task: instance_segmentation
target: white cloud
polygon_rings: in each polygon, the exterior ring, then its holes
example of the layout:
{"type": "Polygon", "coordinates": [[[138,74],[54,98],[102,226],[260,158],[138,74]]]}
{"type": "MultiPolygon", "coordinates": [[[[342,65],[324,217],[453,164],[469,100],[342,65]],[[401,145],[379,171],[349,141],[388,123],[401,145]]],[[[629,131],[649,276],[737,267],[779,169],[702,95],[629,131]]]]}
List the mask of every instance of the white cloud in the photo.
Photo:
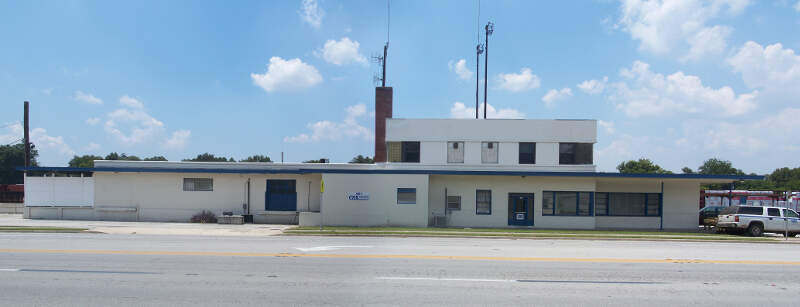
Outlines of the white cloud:
{"type": "Polygon", "coordinates": [[[91,126],[93,126],[99,123],[100,119],[101,118],[95,117],[91,117],[86,119],[85,123],[91,126]]]}
{"type": "Polygon", "coordinates": [[[774,88],[797,89],[800,85],[800,55],[798,55],[791,49],[785,48],[779,43],[763,47],[757,43],[748,40],[736,54],[726,60],[732,66],[734,71],[742,74],[742,78],[747,85],[754,88],[774,88]]]}
{"type": "Polygon", "coordinates": [[[173,132],[170,138],[165,141],[165,146],[168,148],[179,149],[184,148],[189,139],[191,135],[191,131],[187,130],[178,130],[173,132]]]}
{"type": "Polygon", "coordinates": [[[628,82],[620,82],[613,85],[615,91],[610,95],[611,100],[617,102],[616,108],[631,117],[662,115],[679,112],[690,113],[699,113],[704,112],[709,115],[720,114],[726,116],[732,116],[744,114],[757,108],[756,99],[758,91],[738,95],[728,86],[715,89],[703,85],[699,76],[687,75],[680,71],[667,76],[650,71],[648,64],[636,60],[630,69],[622,69],[620,75],[628,82]]]}
{"type": "Polygon", "coordinates": [[[356,63],[366,65],[368,59],[359,53],[360,46],[359,42],[350,40],[348,37],[344,37],[338,41],[332,40],[327,40],[323,47],[318,52],[326,62],[336,65],[342,65],[356,63]]]}
{"type": "Polygon", "coordinates": [[[595,162],[600,171],[615,171],[615,167],[622,161],[637,159],[645,157],[653,159],[647,150],[653,150],[652,146],[645,146],[650,143],[650,137],[642,136],[635,136],[624,134],[613,139],[609,144],[604,147],[598,148],[595,152],[596,157],[595,162]]]}
{"type": "Polygon", "coordinates": [[[702,144],[706,149],[718,152],[735,152],[749,156],[757,156],[762,157],[772,154],[786,154],[787,158],[779,160],[784,161],[790,160],[800,154],[800,147],[795,141],[786,137],[800,135],[800,126],[796,125],[797,118],[800,118],[800,108],[785,108],[775,115],[760,120],[743,123],[733,123],[721,122],[706,130],[702,144]]]}
{"type": "Polygon", "coordinates": [[[309,24],[314,28],[319,29],[321,25],[322,20],[325,14],[324,10],[318,6],[317,0],[303,0],[301,5],[301,9],[298,13],[303,21],[309,24]]]}
{"type": "Polygon", "coordinates": [[[297,59],[285,60],[279,57],[272,57],[266,73],[262,74],[251,73],[251,77],[255,85],[259,86],[268,92],[283,90],[297,90],[307,88],[316,85],[322,81],[322,77],[316,68],[297,59]]]}
{"type": "Polygon", "coordinates": [[[532,70],[526,67],[521,69],[519,74],[512,73],[504,74],[500,74],[497,76],[498,88],[514,92],[519,92],[539,88],[540,86],[540,78],[536,75],[532,74],[532,70]]]}
{"type": "Polygon", "coordinates": [[[125,96],[120,97],[119,102],[123,105],[132,108],[143,108],[143,106],[142,102],[137,99],[131,97],[127,95],[123,95],[125,96]]]}
{"type": "Polygon", "coordinates": [[[731,34],[732,30],[730,27],[720,26],[715,26],[711,27],[707,27],[702,29],[687,39],[690,46],[690,49],[688,54],[681,58],[681,61],[697,60],[707,55],[720,54],[727,48],[727,37],[731,34]]]}
{"type": "MultiPolygon", "coordinates": [[[[505,108],[498,110],[490,104],[487,104],[487,118],[521,119],[525,118],[525,114],[517,110],[509,108],[505,108]]],[[[450,110],[450,118],[475,118],[475,108],[470,108],[461,102],[455,102],[450,110]]],[[[481,103],[478,110],[480,118],[483,118],[483,104],[481,103]]]]}
{"type": "Polygon", "coordinates": [[[684,56],[684,60],[694,60],[706,55],[717,53],[724,50],[726,39],[732,29],[715,25],[708,26],[708,22],[724,13],[732,16],[740,14],[749,4],[749,0],[695,0],[673,1],[649,0],[622,0],[620,9],[621,13],[617,26],[630,34],[632,38],[640,42],[640,49],[646,51],[658,54],[667,54],[677,49],[684,49],[689,46],[690,51],[684,56]]]}
{"type": "Polygon", "coordinates": [[[42,89],[41,92],[45,95],[49,95],[47,96],[51,95],[54,89],[52,88],[45,88],[47,89],[42,89]]]}
{"type": "Polygon", "coordinates": [[[454,63],[452,60],[448,62],[448,67],[450,71],[456,73],[459,79],[463,80],[467,80],[471,79],[473,72],[469,70],[466,66],[466,59],[461,59],[454,63]]]}
{"type": "Polygon", "coordinates": [[[101,148],[102,147],[98,144],[93,142],[91,142],[86,146],[85,151],[90,152],[96,151],[97,150],[101,148]]]}
{"type": "Polygon", "coordinates": [[[615,125],[613,121],[610,121],[598,120],[597,123],[601,128],[605,129],[608,134],[614,134],[616,130],[615,127],[615,125]]]}
{"type": "Polygon", "coordinates": [[[799,1],[793,6],[796,11],[800,12],[800,1],[799,1]]]}
{"type": "Polygon", "coordinates": [[[31,142],[35,145],[37,150],[39,150],[41,156],[54,152],[63,156],[70,156],[76,153],[65,142],[63,136],[52,136],[47,133],[46,129],[42,128],[34,128],[30,134],[31,142]]]}
{"type": "Polygon", "coordinates": [[[21,142],[20,140],[23,138],[24,130],[22,123],[18,121],[16,122],[7,123],[2,126],[5,131],[3,134],[0,134],[0,145],[4,145],[9,144],[21,142]]]}
{"type": "Polygon", "coordinates": [[[358,120],[368,114],[367,113],[365,104],[356,104],[358,105],[348,106],[345,110],[346,116],[342,122],[334,122],[326,120],[310,123],[306,126],[311,130],[310,133],[302,133],[295,136],[288,136],[284,138],[284,142],[291,143],[303,143],[325,141],[337,141],[345,138],[354,139],[371,140],[373,136],[373,132],[358,122],[358,120]]]}
{"type": "Polygon", "coordinates": [[[542,101],[549,107],[554,106],[554,103],[567,97],[573,96],[571,88],[563,88],[559,90],[555,89],[551,89],[542,97],[542,101]]]}
{"type": "Polygon", "coordinates": [[[608,77],[604,76],[602,80],[598,80],[594,79],[590,80],[586,80],[576,86],[581,90],[586,93],[591,94],[598,94],[603,92],[608,81],[608,77]]]}
{"type": "Polygon", "coordinates": [[[85,93],[81,91],[76,91],[74,95],[73,99],[91,104],[103,104],[102,100],[96,97],[91,94],[85,93]]]}

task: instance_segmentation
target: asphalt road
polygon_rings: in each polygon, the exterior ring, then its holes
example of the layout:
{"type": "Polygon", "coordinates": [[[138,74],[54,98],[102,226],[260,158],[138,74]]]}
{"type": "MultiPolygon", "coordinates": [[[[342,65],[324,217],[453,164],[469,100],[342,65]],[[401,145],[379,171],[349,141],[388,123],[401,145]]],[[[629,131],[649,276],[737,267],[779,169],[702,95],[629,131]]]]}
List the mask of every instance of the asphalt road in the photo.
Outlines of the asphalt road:
{"type": "Polygon", "coordinates": [[[79,234],[34,234],[0,233],[0,306],[25,306],[48,305],[73,306],[157,305],[162,306],[275,305],[460,305],[541,305],[564,306],[586,305],[675,306],[689,305],[800,306],[800,244],[718,243],[624,241],[532,240],[433,238],[295,237],[228,237],[79,234]]]}

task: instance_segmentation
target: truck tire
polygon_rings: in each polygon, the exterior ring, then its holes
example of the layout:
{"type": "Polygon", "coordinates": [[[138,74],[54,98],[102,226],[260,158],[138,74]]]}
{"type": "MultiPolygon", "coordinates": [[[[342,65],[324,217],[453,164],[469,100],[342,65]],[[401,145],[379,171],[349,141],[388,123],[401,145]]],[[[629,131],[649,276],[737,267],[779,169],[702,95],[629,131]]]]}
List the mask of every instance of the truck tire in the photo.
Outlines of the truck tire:
{"type": "Polygon", "coordinates": [[[747,233],[748,231],[748,234],[754,237],[759,237],[763,235],[763,226],[760,224],[756,223],[752,223],[748,228],[747,233]]]}

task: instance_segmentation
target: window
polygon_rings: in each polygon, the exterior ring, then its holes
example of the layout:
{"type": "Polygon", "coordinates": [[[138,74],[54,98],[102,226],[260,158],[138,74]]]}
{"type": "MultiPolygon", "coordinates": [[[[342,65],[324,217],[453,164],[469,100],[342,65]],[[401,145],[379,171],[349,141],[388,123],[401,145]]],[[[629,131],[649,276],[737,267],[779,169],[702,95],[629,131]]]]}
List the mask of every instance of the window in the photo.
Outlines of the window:
{"type": "Polygon", "coordinates": [[[519,164],[535,164],[535,157],[536,143],[519,143],[519,164]]]}
{"type": "Polygon", "coordinates": [[[387,145],[387,154],[388,156],[387,161],[390,162],[400,162],[402,161],[402,157],[401,142],[388,142],[387,145]]]}
{"type": "Polygon", "coordinates": [[[416,189],[414,188],[397,188],[397,203],[400,204],[416,204],[416,189]]]}
{"type": "Polygon", "coordinates": [[[461,210],[461,196],[447,196],[447,200],[446,209],[449,210],[461,210]]]}
{"type": "Polygon", "coordinates": [[[581,164],[593,164],[593,154],[592,150],[593,144],[591,143],[559,143],[559,164],[566,164],[570,165],[581,164]]]}
{"type": "Polygon", "coordinates": [[[592,216],[592,192],[576,192],[554,191],[544,191],[542,206],[543,210],[542,214],[545,215],[570,216],[592,216]]]}
{"type": "Polygon", "coordinates": [[[213,179],[209,178],[183,178],[183,191],[213,191],[213,179]]]}
{"type": "Polygon", "coordinates": [[[498,142],[482,142],[481,151],[481,163],[498,163],[498,142]]]}
{"type": "Polygon", "coordinates": [[[476,190],[476,214],[481,215],[491,215],[491,190],[476,190]]]}
{"type": "Polygon", "coordinates": [[[749,207],[741,206],[743,207],[739,207],[738,214],[753,215],[763,215],[763,208],[761,207],[749,207]]]}
{"type": "Polygon", "coordinates": [[[776,217],[780,217],[780,210],[777,208],[768,208],[768,216],[776,217]]]}
{"type": "Polygon", "coordinates": [[[402,162],[411,162],[420,163],[420,142],[401,142],[402,158],[402,162]]]}
{"type": "Polygon", "coordinates": [[[447,153],[447,163],[464,163],[464,142],[448,142],[447,145],[448,146],[447,153]]]}
{"type": "Polygon", "coordinates": [[[794,211],[789,209],[783,209],[784,217],[792,218],[796,218],[800,217],[797,212],[794,211]]]}
{"type": "Polygon", "coordinates": [[[595,202],[596,210],[595,215],[600,216],[660,216],[661,212],[661,193],[595,193],[595,202]]]}

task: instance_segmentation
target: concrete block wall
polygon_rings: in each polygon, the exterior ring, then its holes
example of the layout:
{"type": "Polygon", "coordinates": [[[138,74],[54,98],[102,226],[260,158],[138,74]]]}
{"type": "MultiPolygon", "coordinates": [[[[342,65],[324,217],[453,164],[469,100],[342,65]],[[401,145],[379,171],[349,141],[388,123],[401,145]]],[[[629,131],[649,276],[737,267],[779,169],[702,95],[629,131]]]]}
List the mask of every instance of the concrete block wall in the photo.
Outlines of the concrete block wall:
{"type": "Polygon", "coordinates": [[[428,219],[428,175],[378,174],[322,174],[325,188],[322,198],[322,208],[321,215],[322,223],[327,226],[403,226],[426,227],[428,219]],[[397,188],[416,188],[416,204],[397,204],[397,188]],[[369,200],[348,200],[348,194],[356,192],[369,193],[369,200]]]}

